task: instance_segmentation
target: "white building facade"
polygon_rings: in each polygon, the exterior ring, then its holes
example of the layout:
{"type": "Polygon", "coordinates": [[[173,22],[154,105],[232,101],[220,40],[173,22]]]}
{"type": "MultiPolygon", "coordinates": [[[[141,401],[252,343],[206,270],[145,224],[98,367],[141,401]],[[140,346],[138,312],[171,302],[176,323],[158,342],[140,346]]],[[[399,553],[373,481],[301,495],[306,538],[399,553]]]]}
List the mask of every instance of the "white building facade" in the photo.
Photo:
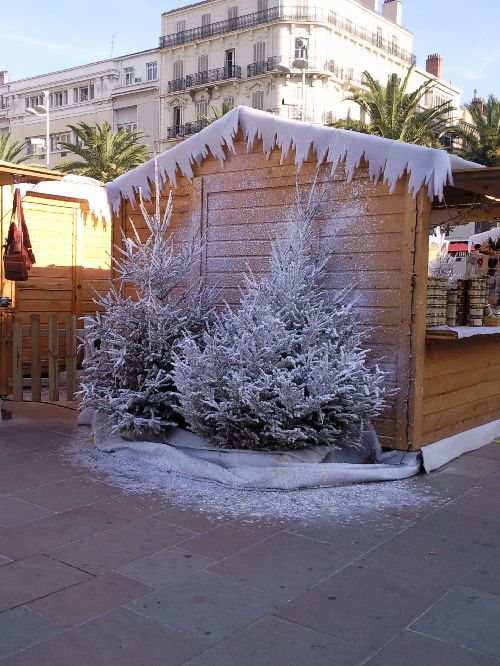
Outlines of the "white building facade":
{"type": "Polygon", "coordinates": [[[50,166],[56,167],[58,163],[71,158],[61,146],[61,142],[74,142],[75,137],[67,126],[83,122],[93,126],[108,121],[116,132],[120,128],[140,130],[145,133],[144,142],[152,152],[153,146],[159,137],[159,53],[154,49],[25,79],[9,82],[7,72],[0,73],[0,134],[10,132],[14,140],[26,143],[26,149],[33,162],[45,160],[46,116],[34,115],[26,109],[46,104],[45,90],[49,93],[50,166]]]}
{"type": "MultiPolygon", "coordinates": [[[[393,71],[404,76],[415,60],[412,54],[413,35],[401,26],[402,3],[398,0],[385,0],[378,12],[377,0],[327,0],[320,7],[307,0],[282,1],[276,0],[206,0],[201,2],[165,13],[162,17],[160,104],[160,134],[165,145],[198,131],[206,122],[202,117],[213,115],[210,106],[220,109],[241,104],[289,117],[320,123],[346,117],[359,118],[359,107],[345,100],[348,94],[360,88],[361,73],[366,70],[383,83],[393,71]]],[[[413,89],[429,78],[435,79],[437,89],[426,101],[426,105],[434,105],[447,100],[459,107],[460,91],[439,77],[415,67],[411,82],[413,89]]]]}

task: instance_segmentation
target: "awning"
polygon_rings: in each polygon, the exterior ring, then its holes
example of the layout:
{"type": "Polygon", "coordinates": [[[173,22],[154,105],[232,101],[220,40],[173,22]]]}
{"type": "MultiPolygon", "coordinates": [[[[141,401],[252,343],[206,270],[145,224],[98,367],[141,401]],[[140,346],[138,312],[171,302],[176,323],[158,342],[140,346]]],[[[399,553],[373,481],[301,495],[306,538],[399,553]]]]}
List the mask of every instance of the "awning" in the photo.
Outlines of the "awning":
{"type": "Polygon", "coordinates": [[[464,253],[466,254],[468,250],[468,243],[466,242],[450,242],[448,249],[448,253],[451,254],[464,253]]]}

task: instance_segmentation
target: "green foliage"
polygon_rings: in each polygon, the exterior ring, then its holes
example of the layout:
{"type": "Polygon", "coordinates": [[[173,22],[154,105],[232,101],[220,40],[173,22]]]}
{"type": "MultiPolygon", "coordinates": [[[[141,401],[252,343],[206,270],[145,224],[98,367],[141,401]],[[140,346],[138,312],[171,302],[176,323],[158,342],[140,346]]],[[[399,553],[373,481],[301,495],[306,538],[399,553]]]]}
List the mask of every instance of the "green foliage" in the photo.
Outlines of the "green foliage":
{"type": "Polygon", "coordinates": [[[386,85],[382,84],[366,71],[362,74],[362,83],[366,89],[352,94],[347,99],[356,103],[366,113],[370,120],[366,124],[359,121],[354,121],[348,118],[343,125],[341,120],[335,126],[364,131],[375,135],[418,145],[440,147],[439,138],[451,130],[452,126],[449,119],[453,108],[450,101],[431,108],[422,110],[421,106],[425,97],[436,85],[430,80],[425,82],[412,92],[407,92],[409,81],[413,70],[412,66],[403,81],[396,73],[390,74],[386,85]]]}
{"type": "Polygon", "coordinates": [[[121,130],[115,133],[108,122],[104,122],[102,126],[98,125],[92,126],[80,121],[80,123],[68,126],[77,137],[77,143],[61,142],[62,147],[78,156],[80,160],[64,162],[58,165],[58,170],[94,178],[103,182],[108,182],[136,167],[148,159],[147,148],[139,142],[144,136],[143,132],[121,130]]]}
{"type": "Polygon", "coordinates": [[[229,104],[223,104],[221,108],[210,105],[210,108],[213,114],[212,118],[204,114],[198,114],[198,118],[204,121],[208,124],[210,124],[226,115],[228,112],[232,110],[233,106],[229,104]]]}
{"type": "Polygon", "coordinates": [[[466,106],[471,115],[472,121],[472,126],[462,126],[456,130],[455,135],[463,141],[463,146],[459,153],[463,158],[488,166],[500,166],[500,100],[491,94],[483,108],[473,101],[466,106]]]}
{"type": "Polygon", "coordinates": [[[26,146],[25,142],[14,141],[10,133],[3,136],[0,135],[0,160],[12,163],[21,163],[26,161],[29,156],[21,154],[26,146]]]}

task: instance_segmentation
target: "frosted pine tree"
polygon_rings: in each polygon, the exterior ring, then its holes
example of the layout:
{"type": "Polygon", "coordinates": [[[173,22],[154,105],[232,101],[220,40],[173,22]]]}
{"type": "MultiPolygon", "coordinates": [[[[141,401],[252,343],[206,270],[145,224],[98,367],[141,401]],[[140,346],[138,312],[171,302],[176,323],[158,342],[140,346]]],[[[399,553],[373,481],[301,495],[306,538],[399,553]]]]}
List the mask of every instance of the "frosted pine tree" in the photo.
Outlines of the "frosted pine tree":
{"type": "Polygon", "coordinates": [[[172,379],[172,352],[184,331],[188,331],[194,340],[202,329],[209,310],[206,295],[198,281],[190,274],[201,249],[200,239],[180,244],[177,250],[170,230],[173,208],[171,195],[163,215],[160,210],[160,190],[158,172],[156,175],[155,214],[148,215],[140,192],[140,208],[149,235],[143,242],[132,221],[133,238],[123,237],[123,247],[115,247],[114,267],[117,277],[108,293],[95,301],[102,311],[85,318],[85,345],[86,353],[82,383],[83,408],[93,409],[109,417],[110,431],[158,432],[182,420],[177,410],[178,401],[172,379]]]}
{"type": "Polygon", "coordinates": [[[302,202],[299,196],[293,218],[286,223],[284,232],[273,241],[269,276],[259,279],[249,273],[245,278],[239,308],[235,310],[226,306],[205,333],[202,341],[188,332],[175,359],[174,379],[180,394],[180,411],[194,431],[219,447],[264,450],[296,449],[318,445],[350,445],[358,443],[363,422],[379,415],[385,403],[384,372],[368,365],[363,344],[363,335],[354,315],[348,289],[331,296],[322,286],[328,254],[321,249],[315,223],[321,209],[319,200],[312,191],[308,201],[302,202]]]}

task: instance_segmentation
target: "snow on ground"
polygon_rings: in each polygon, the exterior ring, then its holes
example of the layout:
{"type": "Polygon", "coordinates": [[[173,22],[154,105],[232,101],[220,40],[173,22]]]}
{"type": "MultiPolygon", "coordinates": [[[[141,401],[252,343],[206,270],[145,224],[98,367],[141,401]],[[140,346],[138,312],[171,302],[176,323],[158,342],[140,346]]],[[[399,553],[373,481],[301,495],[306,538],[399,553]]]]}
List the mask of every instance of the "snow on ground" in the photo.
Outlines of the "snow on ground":
{"type": "Polygon", "coordinates": [[[351,485],[332,488],[321,488],[293,491],[251,491],[232,488],[217,483],[183,477],[177,474],[158,469],[129,455],[124,451],[113,453],[103,453],[90,443],[90,429],[82,428],[67,449],[67,456],[73,464],[89,468],[95,473],[103,473],[106,481],[134,493],[161,493],[171,502],[180,504],[200,511],[238,517],[256,518],[305,519],[328,514],[346,518],[354,507],[378,510],[398,509],[398,511],[428,504],[430,511],[435,497],[430,488],[414,480],[351,485]]]}

